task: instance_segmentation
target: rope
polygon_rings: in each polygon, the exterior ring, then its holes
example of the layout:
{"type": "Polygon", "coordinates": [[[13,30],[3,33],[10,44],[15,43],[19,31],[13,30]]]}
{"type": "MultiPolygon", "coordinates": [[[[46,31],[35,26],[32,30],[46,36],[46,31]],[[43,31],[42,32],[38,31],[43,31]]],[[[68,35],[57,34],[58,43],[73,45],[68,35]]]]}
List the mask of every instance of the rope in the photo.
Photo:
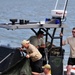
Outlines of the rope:
{"type": "Polygon", "coordinates": [[[11,54],[10,52],[5,58],[0,61],[0,64],[8,58],[11,54]]]}

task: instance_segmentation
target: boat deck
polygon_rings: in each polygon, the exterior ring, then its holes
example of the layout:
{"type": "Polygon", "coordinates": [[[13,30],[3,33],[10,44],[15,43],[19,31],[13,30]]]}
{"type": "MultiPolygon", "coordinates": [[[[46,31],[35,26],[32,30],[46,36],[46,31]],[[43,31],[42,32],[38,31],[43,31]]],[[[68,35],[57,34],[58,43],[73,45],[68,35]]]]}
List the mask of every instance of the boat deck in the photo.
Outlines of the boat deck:
{"type": "Polygon", "coordinates": [[[14,29],[23,29],[36,28],[34,29],[39,28],[63,28],[67,26],[64,24],[63,23],[60,27],[60,24],[46,24],[48,23],[44,24],[39,24],[41,23],[37,22],[35,23],[22,24],[17,23],[13,25],[11,24],[13,23],[4,24],[0,24],[0,28],[4,28],[13,30],[14,29]]]}

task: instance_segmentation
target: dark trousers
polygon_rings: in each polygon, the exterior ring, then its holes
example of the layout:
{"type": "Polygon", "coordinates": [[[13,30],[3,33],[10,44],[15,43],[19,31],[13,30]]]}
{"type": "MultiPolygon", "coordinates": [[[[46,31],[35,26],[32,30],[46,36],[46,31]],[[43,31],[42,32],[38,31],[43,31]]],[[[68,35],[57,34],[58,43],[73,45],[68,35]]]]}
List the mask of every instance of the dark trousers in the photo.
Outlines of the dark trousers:
{"type": "Polygon", "coordinates": [[[33,72],[36,72],[41,73],[42,71],[42,66],[43,62],[42,57],[41,59],[34,62],[31,60],[30,59],[30,64],[33,72]]]}

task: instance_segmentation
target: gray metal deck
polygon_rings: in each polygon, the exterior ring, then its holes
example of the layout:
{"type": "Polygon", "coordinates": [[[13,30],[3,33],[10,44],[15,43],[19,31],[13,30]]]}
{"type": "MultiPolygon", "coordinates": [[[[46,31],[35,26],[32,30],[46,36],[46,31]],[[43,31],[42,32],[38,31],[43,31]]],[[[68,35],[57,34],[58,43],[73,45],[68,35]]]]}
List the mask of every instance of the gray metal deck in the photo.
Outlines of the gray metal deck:
{"type": "Polygon", "coordinates": [[[7,24],[0,24],[0,28],[4,28],[13,30],[14,29],[25,29],[36,28],[34,29],[39,28],[63,28],[67,26],[64,24],[63,23],[60,27],[60,24],[41,24],[37,22],[38,23],[34,23],[22,24],[16,24],[12,25],[11,23],[7,24]]]}

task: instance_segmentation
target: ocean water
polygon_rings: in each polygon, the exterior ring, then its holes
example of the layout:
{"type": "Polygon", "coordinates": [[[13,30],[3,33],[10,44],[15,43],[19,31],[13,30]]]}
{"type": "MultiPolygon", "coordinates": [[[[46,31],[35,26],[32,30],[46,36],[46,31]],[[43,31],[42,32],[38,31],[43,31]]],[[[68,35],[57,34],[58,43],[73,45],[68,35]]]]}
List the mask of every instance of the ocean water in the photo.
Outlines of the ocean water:
{"type": "MultiPolygon", "coordinates": [[[[8,20],[12,18],[21,19],[25,19],[31,21],[38,21],[45,20],[45,18],[49,18],[53,17],[51,15],[51,9],[52,11],[55,7],[56,0],[0,0],[0,23],[7,23],[11,22],[8,20]]],[[[9,30],[1,28],[0,29],[0,45],[3,45],[13,47],[19,47],[21,46],[21,42],[23,39],[27,39],[32,35],[34,35],[33,31],[32,33],[31,30],[27,29],[28,30],[23,29],[15,30],[9,30]]],[[[71,35],[71,31],[72,29],[75,25],[74,26],[75,22],[75,8],[74,6],[75,0],[69,0],[68,2],[67,9],[67,13],[68,11],[65,23],[67,26],[68,27],[64,28],[64,34],[63,39],[65,39],[69,36],[71,35]]],[[[69,50],[70,51],[69,45],[63,46],[64,50],[65,48],[64,64],[66,65],[69,54],[69,50]]],[[[57,9],[62,9],[64,8],[64,4],[65,0],[59,0],[59,5],[58,3],[57,9]]]]}

